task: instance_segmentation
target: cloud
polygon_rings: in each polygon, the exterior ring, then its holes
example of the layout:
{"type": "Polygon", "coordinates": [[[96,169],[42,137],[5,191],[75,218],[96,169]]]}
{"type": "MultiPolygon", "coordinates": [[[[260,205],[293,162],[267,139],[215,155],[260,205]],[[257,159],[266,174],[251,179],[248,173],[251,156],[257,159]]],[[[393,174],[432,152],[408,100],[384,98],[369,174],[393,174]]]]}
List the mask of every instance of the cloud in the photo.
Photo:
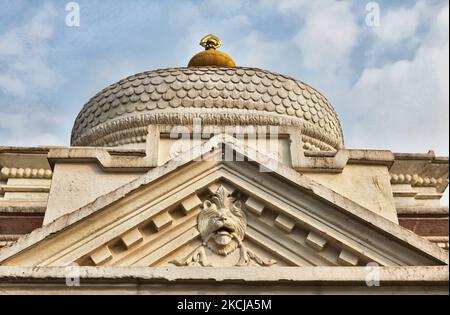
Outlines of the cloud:
{"type": "Polygon", "coordinates": [[[0,36],[0,57],[13,56],[19,55],[23,53],[23,44],[18,35],[16,31],[10,31],[0,36]]]}
{"type": "Polygon", "coordinates": [[[321,79],[316,81],[328,81],[322,86],[331,85],[336,82],[341,82],[340,77],[346,73],[349,68],[351,55],[358,42],[360,32],[355,14],[352,10],[352,3],[348,1],[323,0],[319,1],[295,0],[281,0],[277,1],[261,0],[258,5],[266,12],[277,12],[279,20],[289,24],[290,30],[285,32],[283,45],[293,51],[293,60],[277,60],[296,65],[290,68],[301,73],[304,80],[305,76],[321,79]]]}
{"type": "Polygon", "coordinates": [[[53,39],[56,10],[53,5],[47,3],[34,10],[34,14],[21,25],[12,28],[4,33],[0,33],[0,145],[17,145],[63,144],[61,127],[66,123],[66,118],[43,101],[43,97],[53,91],[57,91],[58,75],[49,65],[49,40],[53,39]]]}
{"type": "Polygon", "coordinates": [[[0,74],[0,89],[4,89],[6,92],[21,96],[25,96],[25,87],[21,80],[12,77],[8,75],[2,74],[0,74]]]}
{"type": "Polygon", "coordinates": [[[51,110],[43,111],[36,110],[35,106],[13,106],[10,111],[5,111],[0,106],[0,117],[8,117],[0,120],[0,146],[25,146],[48,145],[61,145],[64,143],[59,135],[67,123],[67,118],[58,114],[51,110]]]}
{"type": "Polygon", "coordinates": [[[233,52],[233,58],[239,61],[240,66],[265,68],[274,69],[271,65],[282,62],[282,58],[287,50],[287,46],[283,40],[269,40],[263,33],[253,30],[242,36],[237,40],[229,45],[228,45],[233,52]]]}
{"type": "MultiPolygon", "coordinates": [[[[411,60],[407,59],[402,59],[386,63],[379,67],[366,68],[350,92],[347,101],[351,109],[352,120],[347,130],[347,143],[357,147],[373,147],[389,149],[396,151],[424,152],[431,148],[442,154],[448,154],[449,128],[448,120],[449,110],[449,94],[448,90],[449,80],[449,9],[447,5],[436,11],[429,29],[411,60]]],[[[423,7],[416,6],[416,10],[423,10],[423,7]]],[[[398,15],[397,11],[391,15],[398,15]]],[[[405,9],[399,9],[401,13],[405,9]]]]}
{"type": "Polygon", "coordinates": [[[48,50],[47,41],[53,36],[53,24],[56,13],[55,8],[50,4],[46,3],[40,8],[32,18],[23,25],[12,29],[0,35],[0,68],[2,71],[0,78],[0,91],[6,94],[22,97],[26,95],[31,95],[34,93],[28,93],[36,87],[49,87],[56,81],[55,74],[47,65],[46,59],[48,50]]]}
{"type": "Polygon", "coordinates": [[[321,71],[333,72],[340,67],[347,65],[350,54],[357,43],[358,29],[355,16],[351,11],[350,2],[324,1],[314,1],[314,3],[304,8],[304,25],[294,37],[294,42],[300,50],[302,62],[306,68],[321,71]]]}
{"type": "Polygon", "coordinates": [[[281,0],[277,1],[263,0],[259,3],[263,11],[278,15],[276,18],[286,29],[279,32],[281,38],[272,38],[268,40],[269,44],[274,41],[286,49],[278,51],[282,57],[272,63],[268,68],[286,70],[286,73],[307,82],[323,93],[336,104],[340,104],[350,88],[355,69],[353,67],[353,55],[358,46],[362,28],[358,24],[358,16],[355,12],[354,3],[350,1],[323,0],[319,1],[297,0],[281,0]]]}
{"type": "Polygon", "coordinates": [[[382,14],[379,27],[373,27],[374,33],[379,39],[388,43],[393,44],[402,40],[410,38],[414,36],[419,25],[422,14],[420,8],[424,8],[423,2],[419,1],[412,8],[404,7],[394,9],[380,10],[387,13],[382,14]]]}
{"type": "Polygon", "coordinates": [[[280,0],[276,1],[270,0],[261,0],[260,3],[261,7],[268,11],[275,9],[280,13],[284,15],[298,15],[298,12],[308,7],[312,2],[307,0],[280,0]]]}

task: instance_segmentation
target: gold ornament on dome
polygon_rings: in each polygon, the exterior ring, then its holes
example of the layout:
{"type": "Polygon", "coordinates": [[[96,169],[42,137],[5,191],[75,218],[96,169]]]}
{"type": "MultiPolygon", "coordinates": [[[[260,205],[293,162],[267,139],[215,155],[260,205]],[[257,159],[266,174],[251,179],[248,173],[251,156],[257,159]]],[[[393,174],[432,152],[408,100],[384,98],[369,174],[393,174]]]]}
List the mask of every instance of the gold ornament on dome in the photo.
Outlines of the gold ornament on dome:
{"type": "Polygon", "coordinates": [[[200,41],[200,45],[206,49],[200,52],[193,56],[189,62],[188,67],[220,67],[233,68],[237,66],[234,61],[229,55],[222,51],[216,50],[222,45],[222,41],[216,36],[212,34],[210,34],[203,37],[200,41]]]}
{"type": "Polygon", "coordinates": [[[210,34],[205,36],[201,39],[199,44],[207,50],[212,49],[217,49],[222,45],[222,41],[219,38],[212,34],[210,34]]]}

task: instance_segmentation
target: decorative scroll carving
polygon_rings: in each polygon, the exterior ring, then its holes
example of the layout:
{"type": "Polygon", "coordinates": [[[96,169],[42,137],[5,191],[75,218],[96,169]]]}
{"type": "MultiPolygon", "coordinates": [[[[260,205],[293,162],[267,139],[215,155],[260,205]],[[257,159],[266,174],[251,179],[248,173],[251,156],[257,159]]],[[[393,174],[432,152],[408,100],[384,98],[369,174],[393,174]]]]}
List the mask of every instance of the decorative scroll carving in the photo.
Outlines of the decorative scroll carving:
{"type": "Polygon", "coordinates": [[[179,266],[190,266],[195,265],[208,266],[212,266],[208,258],[209,255],[216,255],[220,257],[225,257],[239,250],[236,266],[246,266],[253,263],[262,266],[269,266],[277,263],[274,260],[262,258],[244,245],[243,242],[247,225],[247,220],[240,201],[229,195],[224,187],[220,185],[216,192],[210,199],[203,202],[203,209],[199,214],[197,219],[198,227],[202,240],[202,245],[195,249],[193,253],[181,260],[177,260],[170,262],[179,266]]]}

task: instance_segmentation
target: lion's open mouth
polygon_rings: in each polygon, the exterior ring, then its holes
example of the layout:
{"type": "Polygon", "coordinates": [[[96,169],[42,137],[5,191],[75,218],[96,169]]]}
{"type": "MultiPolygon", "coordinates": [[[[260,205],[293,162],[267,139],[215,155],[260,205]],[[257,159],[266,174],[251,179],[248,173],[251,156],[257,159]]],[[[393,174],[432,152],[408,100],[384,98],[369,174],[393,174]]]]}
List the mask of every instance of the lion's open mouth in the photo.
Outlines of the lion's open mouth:
{"type": "Polygon", "coordinates": [[[234,229],[230,227],[228,227],[224,226],[220,228],[215,231],[216,234],[230,234],[234,233],[234,229]]]}

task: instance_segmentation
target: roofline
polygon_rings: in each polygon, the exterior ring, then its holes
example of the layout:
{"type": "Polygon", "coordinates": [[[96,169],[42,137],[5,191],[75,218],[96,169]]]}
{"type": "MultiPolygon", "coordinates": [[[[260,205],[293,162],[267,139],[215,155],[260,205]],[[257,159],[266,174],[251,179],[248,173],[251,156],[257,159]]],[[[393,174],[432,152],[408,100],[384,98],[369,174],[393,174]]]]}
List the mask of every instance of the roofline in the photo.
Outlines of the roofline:
{"type": "Polygon", "coordinates": [[[99,197],[94,201],[45,225],[22,237],[13,245],[0,250],[0,262],[41,241],[47,237],[79,221],[100,210],[131,192],[185,165],[202,159],[205,155],[210,153],[223,146],[230,146],[232,150],[243,156],[253,156],[252,160],[270,169],[276,166],[275,173],[297,186],[310,191],[327,202],[332,203],[344,211],[375,227],[412,247],[416,248],[427,255],[445,264],[449,263],[449,253],[412,232],[369,210],[349,199],[337,193],[275,160],[240,142],[236,139],[226,134],[221,134],[212,138],[198,147],[181,154],[179,158],[170,160],[163,165],[155,168],[113,191],[99,197]]]}

